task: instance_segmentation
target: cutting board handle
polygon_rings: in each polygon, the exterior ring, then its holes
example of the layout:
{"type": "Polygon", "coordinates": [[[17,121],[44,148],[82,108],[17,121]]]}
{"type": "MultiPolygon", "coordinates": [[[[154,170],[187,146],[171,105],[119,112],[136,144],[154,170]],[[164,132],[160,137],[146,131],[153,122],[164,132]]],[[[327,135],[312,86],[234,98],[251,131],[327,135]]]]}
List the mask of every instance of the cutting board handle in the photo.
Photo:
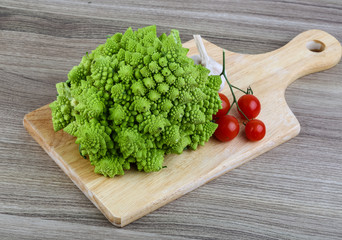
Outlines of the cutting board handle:
{"type": "Polygon", "coordinates": [[[290,63],[289,67],[293,68],[293,76],[286,81],[286,85],[288,85],[297,79],[305,75],[324,70],[328,69],[336,65],[340,61],[342,54],[342,49],[341,45],[337,39],[331,35],[326,32],[319,30],[310,30],[302,33],[298,35],[292,40],[282,48],[279,50],[283,53],[286,53],[287,58],[289,56],[289,52],[293,53],[291,58],[289,59],[290,63]]]}
{"type": "Polygon", "coordinates": [[[308,30],[298,35],[285,45],[278,49],[264,54],[250,55],[235,53],[227,51],[226,58],[226,68],[229,72],[230,68],[235,74],[231,76],[233,80],[242,78],[245,79],[246,85],[262,81],[273,81],[275,86],[279,89],[285,90],[287,86],[297,79],[305,75],[328,69],[334,66],[340,61],[342,54],[342,49],[341,45],[337,39],[326,32],[319,30],[308,30]],[[246,66],[242,63],[245,62],[255,62],[251,68],[248,67],[243,69],[241,66],[246,66]],[[247,79],[245,75],[254,76],[253,79],[247,79]],[[245,74],[252,72],[255,74],[245,74]]]}

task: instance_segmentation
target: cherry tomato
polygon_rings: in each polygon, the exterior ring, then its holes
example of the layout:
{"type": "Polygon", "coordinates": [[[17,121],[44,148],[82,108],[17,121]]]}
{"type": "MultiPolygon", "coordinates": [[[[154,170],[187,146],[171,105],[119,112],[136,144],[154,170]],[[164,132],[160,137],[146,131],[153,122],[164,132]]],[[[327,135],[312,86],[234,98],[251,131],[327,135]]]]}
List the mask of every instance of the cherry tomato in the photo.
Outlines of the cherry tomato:
{"type": "Polygon", "coordinates": [[[225,142],[229,141],[233,139],[238,135],[239,131],[239,125],[238,121],[234,116],[230,115],[225,115],[221,117],[215,122],[218,124],[218,128],[216,130],[214,134],[217,139],[223,142],[225,142]]]}
{"type": "MultiPolygon", "coordinates": [[[[257,117],[259,115],[261,108],[261,106],[259,100],[254,95],[250,94],[246,94],[239,98],[238,103],[239,107],[242,111],[247,117],[248,119],[252,119],[257,117]]],[[[242,118],[246,119],[240,111],[238,111],[242,118]]]]}
{"type": "Polygon", "coordinates": [[[247,125],[246,123],[245,130],[246,136],[249,140],[254,141],[258,141],[264,138],[264,137],[266,133],[266,129],[265,124],[261,121],[257,119],[253,119],[253,120],[248,121],[247,125]]]}
{"type": "Polygon", "coordinates": [[[225,94],[219,93],[220,98],[222,102],[221,105],[222,105],[222,109],[219,109],[217,113],[214,116],[213,114],[213,119],[217,119],[222,116],[226,115],[230,107],[230,103],[228,99],[225,94]]]}

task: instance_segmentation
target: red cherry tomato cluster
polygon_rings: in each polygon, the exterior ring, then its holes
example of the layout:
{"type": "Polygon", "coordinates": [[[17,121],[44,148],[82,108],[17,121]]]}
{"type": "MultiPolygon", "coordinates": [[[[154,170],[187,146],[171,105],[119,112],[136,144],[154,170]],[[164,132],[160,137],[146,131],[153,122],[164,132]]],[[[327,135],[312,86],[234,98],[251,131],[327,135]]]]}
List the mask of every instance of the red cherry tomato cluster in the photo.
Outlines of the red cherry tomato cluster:
{"type": "MultiPolygon", "coordinates": [[[[237,102],[237,108],[239,113],[243,120],[247,120],[247,123],[245,125],[245,133],[248,140],[254,141],[258,141],[263,139],[266,133],[266,129],[265,124],[261,121],[255,118],[259,115],[261,108],[260,102],[254,95],[250,94],[246,94],[239,98],[237,102]]],[[[217,139],[223,142],[229,141],[233,139],[238,135],[240,128],[238,120],[233,116],[227,114],[231,107],[228,99],[223,93],[219,93],[222,103],[222,108],[212,117],[216,122],[219,125],[214,134],[217,139]]]]}
{"type": "Polygon", "coordinates": [[[260,101],[253,95],[253,91],[249,86],[246,91],[245,91],[231,84],[228,79],[225,73],[225,53],[223,50],[223,68],[220,76],[225,78],[233,97],[233,102],[231,105],[228,99],[223,93],[219,93],[220,98],[222,102],[222,108],[213,116],[213,120],[218,124],[218,126],[214,134],[217,139],[223,142],[229,141],[233,139],[238,135],[240,128],[238,120],[232,115],[227,115],[231,109],[234,104],[236,104],[239,113],[245,122],[247,119],[247,123],[244,123],[245,127],[245,133],[247,138],[252,141],[258,141],[264,138],[266,133],[266,129],[265,124],[261,121],[255,118],[259,115],[261,108],[260,101]],[[233,90],[233,88],[237,89],[245,94],[237,100],[233,90]]]}

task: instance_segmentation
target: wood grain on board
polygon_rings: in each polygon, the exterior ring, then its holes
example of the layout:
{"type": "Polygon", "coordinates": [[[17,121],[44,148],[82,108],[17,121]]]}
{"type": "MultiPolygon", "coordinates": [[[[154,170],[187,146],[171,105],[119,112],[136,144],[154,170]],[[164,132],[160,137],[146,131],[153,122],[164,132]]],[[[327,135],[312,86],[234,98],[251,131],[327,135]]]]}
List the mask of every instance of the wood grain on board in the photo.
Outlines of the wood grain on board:
{"type": "MultiPolygon", "coordinates": [[[[226,50],[226,65],[228,76],[233,84],[243,89],[251,86],[256,96],[260,99],[262,110],[258,118],[263,120],[267,127],[267,133],[264,139],[258,142],[251,142],[245,139],[242,130],[236,140],[226,143],[221,143],[212,138],[208,143],[194,151],[188,150],[180,155],[171,154],[166,156],[165,161],[166,168],[154,173],[144,173],[133,170],[127,171],[124,176],[117,176],[112,179],[95,174],[88,160],[83,159],[79,154],[78,145],[74,143],[75,139],[62,131],[55,133],[52,126],[50,108],[46,105],[26,115],[24,119],[24,125],[29,132],[51,157],[82,191],[114,225],[122,227],[192,190],[292,138],[299,133],[300,127],[296,118],[286,103],[284,95],[286,87],[292,82],[298,78],[305,75],[330,68],[337,64],[341,57],[341,45],[334,37],[323,31],[317,30],[311,30],[300,34],[282,48],[268,53],[256,55],[247,55],[230,52],[226,50]]],[[[222,49],[208,41],[204,41],[208,55],[218,62],[222,63],[222,49]]],[[[189,56],[197,54],[196,43],[192,40],[182,45],[189,49],[189,56]]],[[[222,92],[229,93],[227,85],[222,92]]]]}

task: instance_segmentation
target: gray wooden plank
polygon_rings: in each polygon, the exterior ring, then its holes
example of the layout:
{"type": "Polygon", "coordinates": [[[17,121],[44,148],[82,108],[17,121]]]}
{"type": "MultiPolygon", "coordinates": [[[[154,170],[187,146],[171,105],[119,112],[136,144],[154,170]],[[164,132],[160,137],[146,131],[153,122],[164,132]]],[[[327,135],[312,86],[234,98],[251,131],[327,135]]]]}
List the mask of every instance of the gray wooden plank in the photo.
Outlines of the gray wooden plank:
{"type": "Polygon", "coordinates": [[[114,4],[110,1],[16,1],[2,0],[0,4],[0,136],[0,239],[108,238],[145,238],[246,239],[339,239],[342,234],[342,177],[342,147],[342,103],[339,99],[342,91],[342,64],[326,71],[307,76],[293,83],[286,92],[286,100],[301,124],[302,129],[298,137],[284,144],[129,225],[122,229],[114,228],[22,128],[22,119],[25,114],[55,99],[55,83],[64,80],[71,67],[79,62],[82,55],[104,41],[107,34],[125,30],[129,26],[136,28],[156,22],[159,32],[168,31],[172,28],[179,28],[184,42],[192,38],[192,34],[199,34],[217,45],[237,52],[258,53],[270,51],[283,45],[300,32],[313,28],[324,29],[342,41],[342,3],[338,1],[289,1],[198,1],[118,1],[114,4]]]}
{"type": "Polygon", "coordinates": [[[108,228],[101,226],[92,226],[78,223],[49,220],[43,220],[38,218],[11,216],[13,215],[0,214],[0,229],[3,234],[1,239],[45,239],[98,239],[150,239],[183,239],[185,238],[164,236],[159,234],[151,234],[142,232],[138,234],[136,232],[122,229],[112,228],[108,228]],[[20,225],[18,227],[18,221],[20,221],[20,225]]]}

